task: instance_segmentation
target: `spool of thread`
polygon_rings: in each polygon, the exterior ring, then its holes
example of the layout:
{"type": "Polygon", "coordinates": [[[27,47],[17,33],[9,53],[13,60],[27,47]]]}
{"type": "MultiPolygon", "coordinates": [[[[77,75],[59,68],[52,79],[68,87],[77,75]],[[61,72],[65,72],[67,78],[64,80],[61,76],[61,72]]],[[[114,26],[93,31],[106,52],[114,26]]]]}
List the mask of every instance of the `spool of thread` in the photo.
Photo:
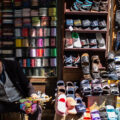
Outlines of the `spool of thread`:
{"type": "Polygon", "coordinates": [[[39,47],[43,47],[43,38],[42,40],[41,38],[37,40],[37,46],[39,47]]]}
{"type": "Polygon", "coordinates": [[[48,8],[39,8],[39,12],[40,16],[47,16],[48,10],[48,8]]]}
{"type": "Polygon", "coordinates": [[[49,26],[49,17],[41,17],[41,26],[49,26]]]}
{"type": "Polygon", "coordinates": [[[20,39],[16,39],[16,47],[22,47],[22,40],[20,39]]]}
{"type": "Polygon", "coordinates": [[[39,28],[37,31],[37,36],[39,37],[43,37],[43,28],[39,28]]]}
{"type": "Polygon", "coordinates": [[[24,74],[27,75],[26,69],[22,68],[24,74]]]}
{"type": "Polygon", "coordinates": [[[36,49],[30,49],[30,57],[36,57],[36,49]]]}
{"type": "Polygon", "coordinates": [[[44,37],[49,37],[50,35],[50,28],[44,28],[44,37]]]}
{"type": "Polygon", "coordinates": [[[44,55],[45,57],[49,57],[50,55],[50,48],[44,48],[44,55]]]}
{"type": "Polygon", "coordinates": [[[36,41],[35,43],[36,40],[35,39],[31,39],[30,42],[30,46],[32,47],[36,47],[36,41]]]}
{"type": "Polygon", "coordinates": [[[56,28],[51,28],[51,36],[56,37],[56,28]]]}
{"type": "Polygon", "coordinates": [[[50,66],[55,67],[56,67],[57,63],[56,58],[50,58],[50,66]]]}
{"type": "Polygon", "coordinates": [[[46,67],[48,67],[49,66],[49,62],[47,58],[43,58],[43,65],[41,66],[46,67]]]}
{"type": "Polygon", "coordinates": [[[22,42],[22,46],[25,47],[29,47],[29,43],[28,39],[23,39],[22,42]]]}
{"type": "Polygon", "coordinates": [[[41,59],[35,59],[35,67],[41,67],[41,59]]]}
{"type": "Polygon", "coordinates": [[[16,49],[16,57],[22,57],[22,49],[16,49]]]}
{"type": "Polygon", "coordinates": [[[41,48],[42,49],[37,49],[37,57],[43,57],[44,50],[41,48]]]}
{"type": "Polygon", "coordinates": [[[26,67],[26,63],[27,63],[26,59],[23,59],[23,67],[26,67]]]}
{"type": "Polygon", "coordinates": [[[48,47],[49,45],[49,38],[44,38],[44,47],[48,47]]]}
{"type": "Polygon", "coordinates": [[[56,27],[57,25],[57,24],[56,20],[51,20],[51,26],[56,27]]]}
{"type": "Polygon", "coordinates": [[[50,42],[52,47],[55,47],[56,45],[56,38],[51,38],[51,42],[50,42]]]}
{"type": "Polygon", "coordinates": [[[19,59],[20,68],[21,67],[23,67],[23,63],[22,59],[19,59]]]}
{"type": "Polygon", "coordinates": [[[16,30],[15,28],[15,35],[16,37],[20,37],[21,35],[21,31],[18,27],[16,30]]]}
{"type": "Polygon", "coordinates": [[[45,70],[46,69],[42,68],[40,70],[41,75],[40,73],[41,76],[45,76],[45,70]]]}
{"type": "Polygon", "coordinates": [[[31,30],[31,37],[36,37],[36,30],[37,29],[33,28],[31,30]]]}
{"type": "Polygon", "coordinates": [[[30,59],[27,59],[27,67],[30,67],[31,65],[30,59]]]}
{"type": "Polygon", "coordinates": [[[33,76],[39,76],[40,74],[39,69],[35,68],[37,69],[33,69],[33,76]]]}
{"type": "Polygon", "coordinates": [[[56,48],[51,48],[51,55],[52,57],[56,57],[57,56],[57,52],[56,48]]]}
{"type": "Polygon", "coordinates": [[[31,59],[31,63],[30,61],[31,64],[31,67],[35,67],[35,59],[31,59]]]}
{"type": "Polygon", "coordinates": [[[28,69],[27,74],[28,76],[32,76],[33,74],[32,69],[28,69]]]}

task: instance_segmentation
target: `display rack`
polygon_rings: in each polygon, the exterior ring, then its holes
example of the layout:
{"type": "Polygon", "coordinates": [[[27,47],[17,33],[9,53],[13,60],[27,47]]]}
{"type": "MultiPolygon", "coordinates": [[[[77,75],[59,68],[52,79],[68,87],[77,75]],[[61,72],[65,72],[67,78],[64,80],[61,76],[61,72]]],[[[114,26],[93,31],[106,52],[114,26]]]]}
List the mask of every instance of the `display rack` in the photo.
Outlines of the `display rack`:
{"type": "MultiPolygon", "coordinates": [[[[108,47],[108,43],[109,37],[108,39],[109,31],[109,11],[75,11],[77,10],[71,11],[70,9],[74,3],[76,1],[64,0],[64,25],[63,32],[64,30],[63,43],[63,49],[62,53],[63,57],[63,61],[64,61],[64,55],[67,54],[79,54],[80,56],[84,53],[86,52],[89,53],[91,59],[92,54],[93,55],[99,55],[102,62],[103,66],[105,66],[105,56],[107,53],[108,47]],[[75,32],[79,34],[81,37],[83,34],[87,36],[91,35],[95,35],[96,33],[100,33],[104,36],[106,47],[106,48],[76,48],[66,48],[65,45],[65,39],[66,41],[65,34],[67,32],[71,32],[69,33],[75,32]],[[96,30],[88,29],[90,30],[82,29],[74,29],[74,27],[73,26],[73,30],[71,30],[67,27],[66,26],[66,20],[69,19],[74,19],[72,20],[79,19],[81,20],[86,19],[92,20],[99,19],[97,20],[102,19],[104,19],[106,22],[106,30],[96,30]]],[[[63,69],[63,78],[67,79],[66,80],[70,78],[71,79],[69,76],[72,72],[75,73],[75,76],[80,76],[80,77],[76,77],[77,79],[81,79],[82,77],[81,78],[80,73],[82,74],[80,69],[77,68],[81,68],[79,67],[70,67],[64,66],[63,69]],[[76,68],[78,69],[76,70],[75,70],[76,68]],[[71,69],[73,68],[73,70],[71,69]]],[[[110,1],[108,0],[108,6],[109,8],[109,3],[110,1]]],[[[63,63],[63,65],[65,65],[64,62],[63,63]]]]}
{"type": "Polygon", "coordinates": [[[57,46],[56,35],[57,18],[56,15],[56,0],[47,1],[49,0],[42,1],[42,0],[38,1],[38,0],[34,1],[34,0],[12,1],[8,4],[3,0],[1,1],[0,12],[1,14],[0,19],[0,38],[1,36],[0,43],[0,51],[0,55],[4,58],[9,58],[15,59],[19,62],[21,67],[22,67],[25,74],[30,78],[31,77],[40,78],[56,77],[57,75],[57,71],[56,73],[57,67],[57,51],[56,44],[57,46]],[[9,23],[3,23],[6,19],[8,22],[9,18],[12,22],[9,26],[9,23]],[[9,30],[9,28],[12,32],[11,35],[7,34],[9,30]]]}

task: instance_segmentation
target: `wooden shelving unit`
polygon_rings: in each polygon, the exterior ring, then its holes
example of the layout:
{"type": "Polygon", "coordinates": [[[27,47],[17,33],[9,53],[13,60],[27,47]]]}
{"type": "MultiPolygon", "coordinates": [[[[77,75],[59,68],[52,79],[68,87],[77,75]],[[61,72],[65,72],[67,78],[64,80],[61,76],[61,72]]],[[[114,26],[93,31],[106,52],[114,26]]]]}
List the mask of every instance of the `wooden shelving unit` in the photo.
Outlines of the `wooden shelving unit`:
{"type": "MultiPolygon", "coordinates": [[[[105,65],[105,57],[107,53],[108,47],[109,25],[109,7],[110,1],[108,0],[108,11],[71,11],[70,8],[73,4],[74,1],[66,0],[64,0],[64,20],[63,34],[64,34],[62,42],[62,50],[63,62],[64,60],[64,55],[68,53],[72,55],[77,54],[81,55],[86,52],[89,53],[90,57],[93,55],[99,55],[103,65],[105,65]],[[106,46],[107,47],[103,49],[101,48],[70,48],[66,48],[65,45],[65,39],[66,41],[65,34],[67,32],[71,32],[69,33],[75,32],[81,35],[82,37],[82,34],[87,35],[88,33],[88,37],[90,35],[95,35],[97,33],[101,33],[103,36],[105,40],[106,46]],[[100,30],[93,30],[91,29],[89,30],[81,28],[82,27],[78,28],[73,26],[73,30],[70,30],[67,25],[67,28],[66,25],[66,19],[88,19],[93,20],[98,19],[104,19],[106,22],[106,29],[104,30],[98,29],[100,30]]],[[[81,69],[80,67],[76,67],[72,66],[71,67],[67,66],[64,66],[64,61],[63,64],[63,79],[68,80],[72,80],[72,78],[75,78],[74,81],[76,78],[80,80],[82,77],[81,69]],[[73,72],[73,76],[71,78],[71,71],[73,72]],[[77,68],[77,73],[76,71],[77,68]]]]}

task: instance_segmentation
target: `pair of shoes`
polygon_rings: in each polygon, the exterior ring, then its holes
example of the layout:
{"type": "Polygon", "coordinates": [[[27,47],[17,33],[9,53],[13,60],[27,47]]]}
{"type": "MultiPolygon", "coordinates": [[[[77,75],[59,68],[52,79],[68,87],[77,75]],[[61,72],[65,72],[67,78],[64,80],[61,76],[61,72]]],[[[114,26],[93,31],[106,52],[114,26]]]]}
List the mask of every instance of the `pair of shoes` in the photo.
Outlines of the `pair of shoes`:
{"type": "Polygon", "coordinates": [[[65,47],[68,48],[81,48],[82,45],[81,44],[80,38],[78,33],[74,33],[74,31],[71,35],[71,32],[66,32],[65,37],[65,47]]]}
{"type": "Polygon", "coordinates": [[[84,1],[80,0],[76,0],[73,4],[70,9],[72,11],[89,11],[91,9],[92,5],[93,1],[92,3],[92,0],[82,0],[84,1]]]}
{"type": "Polygon", "coordinates": [[[107,11],[108,9],[108,1],[106,0],[94,0],[93,3],[91,10],[92,11],[107,11]]]}
{"type": "Polygon", "coordinates": [[[69,66],[70,67],[74,66],[79,67],[80,65],[80,56],[79,55],[75,57],[74,55],[74,58],[71,54],[70,56],[64,56],[64,62],[65,66],[69,66]]]}

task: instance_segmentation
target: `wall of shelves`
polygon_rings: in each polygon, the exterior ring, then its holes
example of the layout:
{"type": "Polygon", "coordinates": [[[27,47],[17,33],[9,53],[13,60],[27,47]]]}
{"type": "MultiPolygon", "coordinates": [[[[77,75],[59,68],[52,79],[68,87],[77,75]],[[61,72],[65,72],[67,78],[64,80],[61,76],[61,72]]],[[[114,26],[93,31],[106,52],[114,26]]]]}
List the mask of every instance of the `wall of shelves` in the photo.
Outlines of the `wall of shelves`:
{"type": "Polygon", "coordinates": [[[49,77],[56,77],[57,75],[57,49],[56,47],[57,43],[56,39],[57,33],[57,28],[56,30],[57,25],[56,4],[57,6],[56,0],[39,0],[41,1],[35,0],[31,0],[15,1],[17,0],[11,1],[7,1],[3,0],[1,1],[0,12],[0,42],[0,55],[4,58],[11,59],[15,59],[19,62],[21,67],[22,67],[25,74],[30,77],[44,78],[49,77]]]}

